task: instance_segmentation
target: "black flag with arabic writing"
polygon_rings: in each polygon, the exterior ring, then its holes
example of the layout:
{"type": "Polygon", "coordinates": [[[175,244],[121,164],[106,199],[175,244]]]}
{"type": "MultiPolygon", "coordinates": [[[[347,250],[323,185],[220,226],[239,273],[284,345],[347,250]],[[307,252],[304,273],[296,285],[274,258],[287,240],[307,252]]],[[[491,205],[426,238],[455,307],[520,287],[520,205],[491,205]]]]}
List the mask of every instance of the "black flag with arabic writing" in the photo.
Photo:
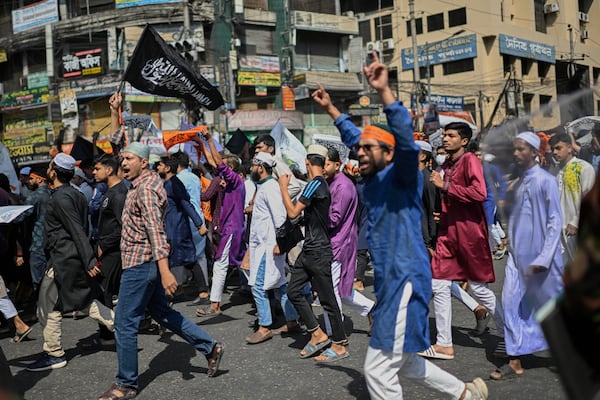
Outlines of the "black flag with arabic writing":
{"type": "Polygon", "coordinates": [[[152,26],[147,25],[140,38],[124,75],[123,79],[139,90],[147,93],[170,97],[174,97],[197,103],[210,110],[214,110],[224,104],[223,98],[217,89],[210,84],[200,73],[194,70],[193,66],[174,49],[168,46],[152,26]]]}

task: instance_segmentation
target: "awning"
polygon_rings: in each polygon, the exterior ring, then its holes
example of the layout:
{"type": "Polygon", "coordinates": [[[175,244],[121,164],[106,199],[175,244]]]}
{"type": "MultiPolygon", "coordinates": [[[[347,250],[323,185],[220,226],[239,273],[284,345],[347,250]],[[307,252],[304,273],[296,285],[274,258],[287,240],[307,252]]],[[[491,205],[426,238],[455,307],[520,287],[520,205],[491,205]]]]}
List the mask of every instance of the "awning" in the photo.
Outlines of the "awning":
{"type": "Polygon", "coordinates": [[[296,74],[293,80],[296,85],[301,85],[306,86],[311,89],[316,89],[319,82],[326,90],[341,91],[360,91],[364,90],[363,84],[359,81],[357,73],[343,72],[313,71],[296,71],[296,74]]]}

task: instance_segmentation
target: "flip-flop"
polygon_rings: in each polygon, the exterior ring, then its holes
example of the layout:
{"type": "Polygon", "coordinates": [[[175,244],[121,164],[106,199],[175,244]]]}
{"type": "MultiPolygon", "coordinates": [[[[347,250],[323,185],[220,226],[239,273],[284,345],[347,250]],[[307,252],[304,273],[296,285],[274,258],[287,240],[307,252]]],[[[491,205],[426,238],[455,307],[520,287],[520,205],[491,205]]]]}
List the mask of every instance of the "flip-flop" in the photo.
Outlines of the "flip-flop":
{"type": "Polygon", "coordinates": [[[336,353],[335,351],[330,348],[329,348],[323,352],[320,356],[325,356],[328,358],[324,360],[317,360],[315,359],[316,362],[323,363],[330,363],[338,361],[345,358],[349,357],[349,352],[347,351],[341,354],[336,353]]]}
{"type": "Polygon", "coordinates": [[[499,380],[512,379],[523,375],[524,371],[518,372],[515,370],[507,363],[498,368],[490,374],[490,378],[494,380],[499,380]]]}
{"type": "Polygon", "coordinates": [[[223,312],[214,310],[212,307],[205,307],[207,308],[199,309],[196,311],[196,315],[200,317],[211,317],[220,315],[223,312]]]}
{"type": "Polygon", "coordinates": [[[424,351],[416,353],[420,356],[427,358],[437,359],[444,360],[452,360],[454,359],[454,355],[449,355],[441,353],[436,352],[433,346],[431,346],[424,351]]]}
{"type": "Polygon", "coordinates": [[[327,338],[327,340],[316,345],[311,344],[310,342],[305,345],[302,351],[304,351],[304,354],[300,354],[301,359],[305,359],[313,356],[321,350],[331,344],[331,340],[327,338]]]}
{"type": "Polygon", "coordinates": [[[12,340],[15,343],[19,343],[22,341],[31,333],[32,329],[30,326],[25,332],[21,333],[15,333],[15,335],[12,340]]]}

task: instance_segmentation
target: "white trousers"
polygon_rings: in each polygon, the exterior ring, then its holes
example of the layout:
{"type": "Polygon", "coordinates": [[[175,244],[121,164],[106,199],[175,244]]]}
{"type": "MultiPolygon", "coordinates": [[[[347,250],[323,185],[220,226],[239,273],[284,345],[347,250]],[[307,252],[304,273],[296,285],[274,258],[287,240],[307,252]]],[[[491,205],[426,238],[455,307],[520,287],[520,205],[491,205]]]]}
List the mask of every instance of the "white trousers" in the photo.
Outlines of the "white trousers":
{"type": "Polygon", "coordinates": [[[232,234],[227,237],[220,240],[227,240],[221,257],[213,262],[213,277],[210,296],[210,302],[221,302],[229,267],[229,255],[232,239],[232,234]]]}
{"type": "Polygon", "coordinates": [[[0,313],[3,314],[6,319],[9,320],[13,318],[18,315],[18,313],[14,305],[11,300],[8,296],[7,296],[0,298],[0,313]]]}
{"type": "Polygon", "coordinates": [[[418,382],[445,395],[444,397],[451,399],[460,399],[465,389],[465,384],[454,376],[443,370],[436,365],[414,353],[403,353],[405,335],[407,307],[412,293],[412,284],[408,281],[402,294],[397,317],[395,331],[395,339],[393,351],[388,352],[368,347],[364,367],[365,376],[370,396],[374,400],[402,399],[403,397],[400,381],[401,376],[418,382]]]}
{"type": "Polygon", "coordinates": [[[451,325],[452,319],[451,294],[453,294],[467,306],[473,312],[478,304],[483,305],[492,314],[497,328],[498,333],[502,338],[504,335],[504,325],[503,312],[501,306],[492,290],[489,287],[487,283],[469,282],[469,289],[479,302],[479,303],[456,284],[451,281],[445,280],[432,279],[432,286],[434,309],[437,333],[436,342],[439,346],[448,347],[452,347],[452,336],[451,325]]]}
{"type": "MultiPolygon", "coordinates": [[[[361,293],[353,289],[350,296],[344,297],[340,297],[339,290],[339,285],[341,277],[341,262],[334,260],[331,265],[332,278],[334,291],[336,299],[341,315],[342,321],[344,318],[342,308],[342,304],[353,310],[361,316],[365,317],[373,307],[375,303],[361,293]]],[[[331,324],[327,312],[324,314],[325,330],[330,337],[332,334],[331,324]]]]}

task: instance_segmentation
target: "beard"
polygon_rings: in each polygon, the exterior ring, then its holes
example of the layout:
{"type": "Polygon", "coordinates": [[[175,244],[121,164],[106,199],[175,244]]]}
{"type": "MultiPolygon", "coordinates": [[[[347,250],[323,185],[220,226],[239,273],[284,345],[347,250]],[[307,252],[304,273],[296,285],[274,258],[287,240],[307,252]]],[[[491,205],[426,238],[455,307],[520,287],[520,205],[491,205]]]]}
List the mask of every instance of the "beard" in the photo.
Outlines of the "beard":
{"type": "Polygon", "coordinates": [[[257,182],[261,180],[260,175],[258,172],[254,171],[252,171],[250,175],[251,178],[253,182],[257,182]]]}

